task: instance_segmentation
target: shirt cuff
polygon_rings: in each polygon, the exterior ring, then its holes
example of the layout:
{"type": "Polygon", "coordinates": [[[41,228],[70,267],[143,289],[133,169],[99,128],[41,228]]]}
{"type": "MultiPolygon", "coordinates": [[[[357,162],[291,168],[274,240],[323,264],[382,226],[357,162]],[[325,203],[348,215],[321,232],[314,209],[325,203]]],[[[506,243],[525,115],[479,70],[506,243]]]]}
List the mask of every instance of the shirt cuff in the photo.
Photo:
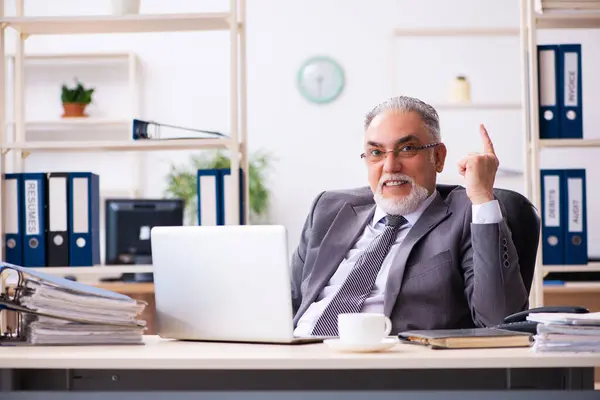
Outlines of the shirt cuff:
{"type": "Polygon", "coordinates": [[[472,205],[472,222],[476,224],[484,224],[499,223],[502,219],[502,215],[498,201],[499,200],[493,200],[486,203],[474,205],[472,205]]]}

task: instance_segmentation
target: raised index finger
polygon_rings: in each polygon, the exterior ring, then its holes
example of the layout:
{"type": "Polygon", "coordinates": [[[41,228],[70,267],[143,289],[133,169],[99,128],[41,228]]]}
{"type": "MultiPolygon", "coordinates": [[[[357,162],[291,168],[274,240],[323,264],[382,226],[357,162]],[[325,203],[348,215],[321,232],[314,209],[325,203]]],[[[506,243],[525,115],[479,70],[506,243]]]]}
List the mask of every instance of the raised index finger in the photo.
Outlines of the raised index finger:
{"type": "Polygon", "coordinates": [[[482,123],[480,126],[480,133],[482,138],[483,144],[483,149],[484,153],[490,153],[495,155],[495,152],[493,144],[486,129],[482,123]]]}

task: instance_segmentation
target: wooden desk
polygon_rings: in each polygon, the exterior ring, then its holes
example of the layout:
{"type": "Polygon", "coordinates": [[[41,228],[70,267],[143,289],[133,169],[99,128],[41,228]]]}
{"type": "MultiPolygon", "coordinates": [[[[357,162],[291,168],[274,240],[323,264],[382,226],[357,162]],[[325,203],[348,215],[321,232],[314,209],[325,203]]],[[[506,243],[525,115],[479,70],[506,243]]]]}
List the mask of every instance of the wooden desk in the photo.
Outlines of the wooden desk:
{"type": "Polygon", "coordinates": [[[330,349],[324,344],[285,345],[191,342],[162,340],[154,336],[145,336],[145,346],[6,347],[0,351],[0,389],[5,390],[190,390],[384,390],[403,390],[544,389],[552,390],[581,389],[593,390],[593,367],[600,366],[600,354],[533,353],[531,348],[470,350],[431,350],[422,346],[401,344],[386,352],[365,354],[343,354],[330,349]]]}
{"type": "Polygon", "coordinates": [[[94,284],[94,286],[102,288],[119,293],[131,296],[132,295],[147,295],[149,294],[154,295],[154,283],[146,283],[124,282],[100,282],[94,284]]]}

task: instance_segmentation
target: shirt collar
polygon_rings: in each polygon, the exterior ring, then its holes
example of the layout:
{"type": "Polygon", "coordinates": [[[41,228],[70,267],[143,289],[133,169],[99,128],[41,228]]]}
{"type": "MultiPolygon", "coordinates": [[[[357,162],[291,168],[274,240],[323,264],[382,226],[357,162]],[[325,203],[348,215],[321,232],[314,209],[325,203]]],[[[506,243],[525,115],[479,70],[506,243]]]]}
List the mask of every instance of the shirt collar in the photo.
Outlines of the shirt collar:
{"type": "MultiPolygon", "coordinates": [[[[403,215],[406,219],[409,222],[403,226],[410,227],[414,225],[423,213],[432,202],[437,195],[437,191],[435,191],[426,199],[421,203],[417,209],[409,214],[403,215]]],[[[372,222],[373,227],[384,218],[387,216],[387,213],[378,206],[377,205],[372,222]]]]}

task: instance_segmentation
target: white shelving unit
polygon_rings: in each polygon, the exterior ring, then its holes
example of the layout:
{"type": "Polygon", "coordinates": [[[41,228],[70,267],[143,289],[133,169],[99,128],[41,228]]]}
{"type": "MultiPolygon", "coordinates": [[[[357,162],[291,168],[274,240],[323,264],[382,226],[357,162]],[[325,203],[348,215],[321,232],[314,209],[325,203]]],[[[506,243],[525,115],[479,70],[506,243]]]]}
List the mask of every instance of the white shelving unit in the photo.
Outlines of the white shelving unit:
{"type": "Polygon", "coordinates": [[[90,16],[55,16],[33,17],[23,16],[22,12],[18,16],[3,18],[4,23],[25,35],[80,34],[125,33],[158,32],[203,31],[231,30],[235,31],[243,29],[242,23],[237,23],[237,0],[230,0],[231,10],[227,13],[164,14],[146,14],[115,16],[106,15],[90,16]]]}
{"type": "MultiPolygon", "coordinates": [[[[521,31],[517,28],[491,27],[490,28],[480,27],[466,27],[464,28],[396,28],[393,33],[394,39],[416,37],[446,38],[453,37],[473,38],[490,37],[519,37],[521,31]]],[[[476,109],[495,110],[519,109],[523,106],[518,103],[441,103],[439,104],[431,104],[437,109],[463,110],[476,109]]],[[[396,79],[396,62],[392,63],[392,87],[395,94],[397,86],[396,79]]],[[[395,56],[391,58],[395,61],[395,56]]]]}
{"type": "MultiPolygon", "coordinates": [[[[3,172],[12,172],[7,170],[7,157],[14,153],[18,159],[34,152],[142,152],[176,150],[217,149],[227,149],[230,157],[232,172],[243,167],[245,183],[248,181],[246,93],[246,59],[245,0],[229,0],[229,12],[184,14],[161,14],[110,16],[111,15],[34,17],[24,15],[24,0],[16,0],[16,16],[4,16],[4,1],[0,0],[0,52],[2,59],[0,66],[0,87],[5,88],[6,67],[5,34],[6,29],[16,29],[17,37],[15,55],[15,94],[13,115],[8,118],[5,114],[4,96],[0,96],[0,167],[3,172]],[[25,121],[24,108],[26,101],[24,94],[24,65],[26,61],[65,61],[88,62],[98,58],[98,54],[60,55],[24,55],[24,42],[31,35],[136,33],[153,32],[178,32],[182,31],[229,31],[231,69],[230,116],[231,130],[228,138],[204,139],[141,140],[97,141],[26,141],[25,131],[31,129],[78,129],[84,126],[88,128],[95,126],[125,127],[131,121],[103,119],[56,121],[25,121]],[[15,131],[14,140],[7,140],[7,128],[12,125],[15,131]]],[[[99,275],[132,272],[150,272],[153,267],[128,266],[61,267],[43,268],[44,272],[62,275],[99,275]]],[[[231,174],[229,192],[234,199],[243,196],[245,221],[248,221],[248,184],[243,193],[239,193],[239,174],[231,174]]],[[[4,259],[5,199],[1,196],[1,212],[0,235],[2,242],[0,249],[0,259],[4,259]]],[[[108,53],[103,56],[106,61],[120,58],[123,54],[108,53]]],[[[239,216],[235,212],[231,223],[239,224],[239,216]]],[[[0,180],[0,193],[4,194],[4,181],[0,180]]]]}
{"type": "MultiPolygon", "coordinates": [[[[48,74],[49,69],[55,72],[60,69],[63,74],[70,75],[65,71],[72,71],[78,77],[82,67],[92,67],[100,73],[121,76],[125,79],[124,85],[123,107],[117,107],[119,111],[117,116],[97,116],[93,114],[87,117],[77,118],[61,118],[57,109],[52,118],[44,118],[25,116],[24,129],[25,134],[21,143],[10,141],[22,151],[23,157],[13,157],[12,165],[6,169],[19,170],[26,170],[24,164],[31,151],[23,149],[31,143],[38,145],[48,142],[47,148],[61,147],[51,143],[60,142],[75,143],[81,141],[84,146],[98,136],[109,135],[109,140],[118,139],[127,140],[131,134],[132,119],[141,115],[140,102],[140,67],[137,55],[131,52],[101,52],[97,53],[48,53],[24,54],[23,62],[23,73],[18,75],[16,70],[15,54],[6,56],[12,74],[8,74],[11,81],[7,88],[11,88],[15,98],[11,99],[14,104],[17,97],[16,93],[23,93],[27,99],[27,84],[19,80],[18,85],[23,85],[23,89],[18,88],[16,76],[23,76],[23,81],[28,74],[48,74]]],[[[145,195],[146,172],[145,154],[137,152],[133,155],[135,168],[131,168],[132,184],[129,190],[110,191],[126,197],[136,197],[145,195]]],[[[50,74],[57,80],[53,82],[58,97],[60,83],[70,80],[70,76],[61,81],[55,74],[50,74]]],[[[10,118],[7,123],[9,129],[13,134],[16,129],[16,121],[10,118]]],[[[46,159],[41,163],[46,164],[60,158],[64,154],[55,154],[51,161],[46,159]]],[[[101,197],[106,198],[105,189],[101,188],[101,197]]],[[[37,93],[46,91],[38,89],[37,93]]]]}
{"type": "MultiPolygon", "coordinates": [[[[540,153],[543,148],[600,148],[600,139],[539,139],[538,98],[537,41],[537,32],[541,29],[600,29],[600,7],[596,4],[594,8],[588,10],[574,7],[574,3],[567,0],[562,1],[556,0],[546,2],[542,0],[521,0],[521,37],[523,45],[521,57],[522,61],[523,81],[523,93],[527,106],[524,113],[526,123],[527,153],[527,192],[534,205],[541,211],[540,153]]],[[[544,305],[544,294],[543,279],[545,274],[549,272],[571,272],[600,271],[600,263],[590,263],[586,265],[571,266],[567,265],[555,266],[542,266],[542,242],[540,236],[536,269],[532,289],[531,307],[535,307],[544,305]]]]}
{"type": "Polygon", "coordinates": [[[518,103],[465,103],[467,104],[459,103],[435,103],[431,105],[438,110],[500,110],[498,111],[507,110],[520,110],[522,107],[522,105],[518,103]]]}
{"type": "Polygon", "coordinates": [[[410,36],[433,37],[444,37],[455,36],[466,37],[470,36],[474,37],[491,36],[513,36],[518,37],[520,32],[518,28],[505,28],[501,27],[495,28],[418,28],[410,29],[398,28],[394,30],[395,36],[410,36]]]}
{"type": "MultiPolygon", "coordinates": [[[[120,130],[130,130],[131,124],[131,120],[127,120],[87,117],[71,117],[71,118],[60,120],[34,120],[25,122],[25,131],[48,130],[57,130],[62,131],[77,130],[93,128],[110,128],[120,130]]],[[[14,126],[16,122],[10,121],[6,122],[10,126],[14,126]]]]}
{"type": "MultiPolygon", "coordinates": [[[[521,32],[520,28],[504,27],[450,27],[446,28],[398,28],[394,29],[393,34],[394,40],[401,38],[405,39],[410,38],[453,38],[475,38],[498,37],[509,37],[519,38],[521,32]]],[[[511,111],[518,111],[523,109],[523,99],[519,102],[475,102],[465,103],[443,102],[430,104],[437,110],[442,111],[463,112],[486,111],[502,112],[511,111]]],[[[498,170],[497,179],[521,177],[524,173],[514,169],[507,169],[502,167],[498,170]]],[[[392,89],[395,95],[397,88],[397,81],[396,77],[397,67],[395,60],[392,63],[392,89]]],[[[455,182],[446,182],[449,183],[457,183],[462,184],[462,180],[455,182]]],[[[392,60],[397,59],[392,56],[392,60]]]]}

